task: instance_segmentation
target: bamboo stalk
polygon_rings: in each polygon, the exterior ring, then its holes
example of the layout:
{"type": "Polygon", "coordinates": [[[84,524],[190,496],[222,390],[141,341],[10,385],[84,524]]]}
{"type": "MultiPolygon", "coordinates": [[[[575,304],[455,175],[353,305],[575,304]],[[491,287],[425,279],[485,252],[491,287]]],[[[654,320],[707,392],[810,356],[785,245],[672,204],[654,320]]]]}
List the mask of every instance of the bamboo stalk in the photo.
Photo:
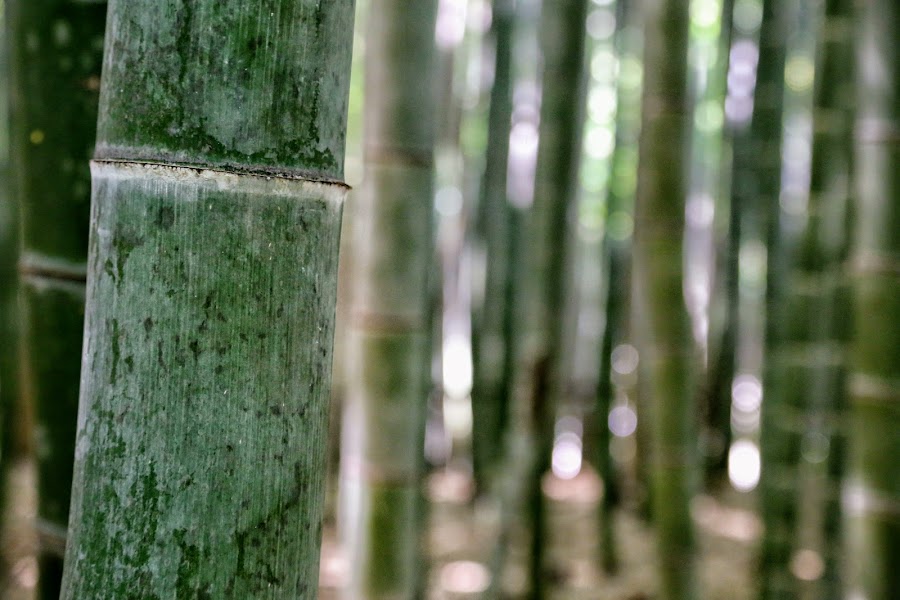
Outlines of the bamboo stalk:
{"type": "Polygon", "coordinates": [[[509,307],[506,302],[506,290],[510,267],[509,245],[510,221],[507,197],[507,176],[513,93],[513,47],[515,32],[515,8],[511,0],[494,0],[492,17],[492,33],[495,57],[493,85],[491,89],[488,122],[488,138],[479,209],[484,240],[486,268],[483,305],[477,327],[473,331],[473,338],[477,340],[475,347],[472,401],[473,421],[473,469],[479,494],[486,492],[500,463],[503,439],[508,413],[509,382],[505,375],[508,371],[506,346],[511,342],[504,336],[504,324],[509,307]]]}
{"type": "Polygon", "coordinates": [[[342,494],[347,498],[342,529],[352,570],[344,596],[348,598],[415,598],[421,585],[422,525],[421,485],[423,472],[423,443],[431,358],[429,272],[432,265],[432,207],[436,104],[433,97],[434,37],[437,3],[431,0],[411,4],[393,0],[375,0],[369,11],[366,59],[365,150],[366,176],[352,214],[354,275],[348,332],[349,366],[342,446],[342,494]]]}
{"type": "Polygon", "coordinates": [[[62,598],[127,598],[139,590],[143,597],[313,598],[317,593],[339,228],[345,187],[342,178],[353,2],[275,1],[260,5],[233,0],[112,0],[109,7],[106,48],[93,181],[84,354],[73,491],[62,598]]]}
{"type": "Polygon", "coordinates": [[[803,389],[809,382],[793,374],[786,359],[790,352],[788,343],[796,337],[788,322],[787,299],[792,287],[787,284],[789,266],[795,251],[795,241],[784,234],[781,204],[782,156],[784,97],[784,74],[790,13],[795,3],[772,0],[764,3],[759,46],[759,60],[751,135],[755,161],[753,198],[747,200],[757,204],[762,212],[767,249],[763,382],[764,398],[761,413],[761,446],[760,511],[765,528],[759,556],[760,598],[780,598],[794,594],[794,580],[789,570],[797,520],[797,487],[796,466],[799,462],[803,428],[803,389]]]}
{"type": "Polygon", "coordinates": [[[526,227],[529,242],[525,260],[530,273],[522,293],[525,334],[520,375],[525,377],[527,393],[524,397],[529,404],[536,454],[530,469],[528,488],[531,540],[530,560],[531,598],[542,598],[547,594],[543,577],[546,519],[541,484],[542,477],[549,470],[557,405],[564,388],[561,370],[564,319],[571,224],[577,195],[586,83],[585,55],[587,18],[589,2],[585,0],[549,0],[543,3],[541,12],[540,45],[543,58],[540,115],[540,133],[536,166],[533,203],[526,227]]]}
{"type": "Polygon", "coordinates": [[[22,250],[20,260],[25,374],[35,417],[38,477],[39,596],[58,599],[72,479],[83,328],[90,188],[88,161],[94,143],[106,2],[75,3],[68,0],[30,1],[6,1],[7,34],[10,51],[11,142],[14,188],[19,204],[22,250]]]}
{"type": "MultiPolygon", "coordinates": [[[[727,126],[705,133],[703,143],[707,149],[697,161],[699,168],[693,177],[715,200],[715,215],[728,214],[728,219],[718,218],[713,223],[711,272],[710,301],[707,307],[707,344],[708,366],[701,391],[702,409],[705,413],[705,457],[704,473],[706,484],[717,484],[727,472],[727,458],[732,439],[731,432],[731,388],[736,366],[738,318],[739,283],[737,266],[740,240],[740,210],[730,211],[726,182],[732,164],[729,144],[733,137],[727,126]],[[720,229],[726,229],[724,244],[720,240],[720,229]],[[723,314],[721,320],[716,317],[720,309],[723,314]]],[[[724,101],[727,96],[727,85],[733,36],[733,21],[735,0],[723,0],[716,59],[709,69],[709,82],[704,92],[704,100],[708,103],[724,101]]]]}
{"type": "Polygon", "coordinates": [[[852,563],[847,594],[874,600],[895,597],[900,586],[900,470],[900,435],[900,316],[900,204],[897,200],[899,156],[897,131],[900,126],[900,113],[896,102],[900,72],[896,25],[900,22],[900,8],[895,1],[877,0],[857,5],[859,20],[854,39],[858,41],[856,70],[857,110],[855,163],[858,169],[855,206],[856,218],[851,262],[854,338],[851,350],[849,397],[851,424],[851,453],[844,492],[849,543],[848,552],[852,563]]]}
{"type": "Polygon", "coordinates": [[[813,136],[810,191],[806,215],[806,226],[797,252],[788,301],[789,322],[796,345],[785,359],[793,373],[809,381],[803,397],[809,430],[806,439],[822,438],[827,441],[822,526],[824,570],[818,585],[817,597],[836,599],[842,598],[840,487],[845,457],[845,389],[850,328],[846,316],[849,312],[849,281],[844,270],[849,247],[848,220],[852,183],[852,121],[855,102],[852,83],[854,41],[852,0],[826,0],[819,28],[813,108],[813,136]]]}
{"type": "Polygon", "coordinates": [[[639,302],[644,304],[647,321],[641,341],[641,360],[648,368],[650,392],[653,398],[653,519],[657,529],[660,560],[660,589],[665,599],[696,598],[694,533],[688,505],[694,492],[697,463],[693,385],[692,379],[695,360],[691,329],[683,294],[682,240],[684,231],[691,114],[687,81],[687,54],[689,34],[688,5],[678,1],[653,0],[644,4],[645,30],[643,108],[635,225],[634,269],[639,302]]]}
{"type": "MultiPolygon", "coordinates": [[[[604,332],[601,339],[598,383],[596,394],[597,435],[595,465],[604,484],[604,490],[599,509],[600,567],[609,574],[618,570],[618,553],[614,525],[614,509],[619,503],[619,486],[610,450],[611,436],[608,420],[614,399],[612,380],[612,352],[615,345],[623,341],[626,327],[630,267],[629,252],[632,236],[627,223],[633,222],[634,186],[627,183],[636,181],[636,153],[640,124],[640,86],[620,75],[617,86],[615,134],[615,146],[610,162],[612,182],[608,190],[602,254],[606,265],[606,315],[604,332]]],[[[618,0],[616,7],[616,30],[614,42],[620,73],[624,70],[626,61],[635,55],[635,22],[640,14],[631,0],[618,0]]]]}

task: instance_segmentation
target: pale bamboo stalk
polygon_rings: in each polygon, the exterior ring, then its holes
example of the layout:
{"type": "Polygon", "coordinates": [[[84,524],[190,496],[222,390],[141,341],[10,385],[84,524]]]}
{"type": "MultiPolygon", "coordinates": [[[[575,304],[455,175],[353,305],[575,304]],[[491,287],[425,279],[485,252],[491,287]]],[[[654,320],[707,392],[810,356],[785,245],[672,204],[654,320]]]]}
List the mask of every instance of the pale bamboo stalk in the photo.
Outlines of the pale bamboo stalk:
{"type": "Polygon", "coordinates": [[[431,322],[429,272],[432,266],[432,205],[436,107],[432,75],[435,63],[434,27],[437,5],[435,0],[410,3],[397,0],[373,0],[369,12],[366,58],[366,91],[364,144],[366,179],[352,209],[352,239],[354,275],[348,327],[348,373],[341,470],[344,511],[341,527],[350,566],[350,575],[344,598],[411,598],[421,594],[423,542],[421,487],[423,472],[424,431],[431,363],[431,322]]]}

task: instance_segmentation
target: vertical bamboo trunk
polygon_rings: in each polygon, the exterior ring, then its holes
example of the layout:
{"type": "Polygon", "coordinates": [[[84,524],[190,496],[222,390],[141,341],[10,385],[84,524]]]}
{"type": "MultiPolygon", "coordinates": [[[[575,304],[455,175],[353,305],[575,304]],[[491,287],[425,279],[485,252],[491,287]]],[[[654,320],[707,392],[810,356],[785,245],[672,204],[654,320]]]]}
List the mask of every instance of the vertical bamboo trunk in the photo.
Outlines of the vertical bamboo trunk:
{"type": "Polygon", "coordinates": [[[794,2],[770,0],[763,3],[763,17],[760,30],[759,57],[751,136],[755,164],[752,202],[757,203],[763,218],[767,249],[763,382],[764,396],[761,418],[761,447],[760,512],[765,527],[760,556],[760,599],[791,597],[794,592],[794,581],[788,569],[792,551],[797,513],[797,491],[796,466],[799,461],[803,431],[802,391],[807,382],[801,381],[791,369],[787,359],[791,353],[787,343],[796,337],[787,319],[787,273],[794,247],[783,233],[780,199],[781,186],[784,95],[784,73],[790,10],[794,2]]]}
{"type": "MultiPolygon", "coordinates": [[[[7,479],[11,463],[18,452],[13,439],[15,435],[15,417],[18,394],[18,307],[17,299],[18,285],[17,263],[18,259],[18,236],[17,211],[9,177],[8,69],[4,3],[0,2],[0,103],[0,536],[6,529],[6,518],[9,501],[7,493],[7,479]]],[[[0,550],[0,588],[6,586],[10,575],[10,558],[5,548],[0,550]]]]}
{"type": "MultiPolygon", "coordinates": [[[[620,75],[617,86],[615,146],[610,162],[612,180],[607,195],[605,230],[602,250],[606,268],[606,285],[605,328],[601,339],[598,383],[596,394],[597,435],[595,465],[604,484],[604,490],[599,507],[599,535],[601,567],[609,574],[618,569],[618,554],[614,528],[613,510],[619,501],[617,476],[610,451],[611,435],[608,420],[615,396],[612,381],[612,352],[615,345],[623,341],[627,315],[628,291],[630,276],[630,231],[628,225],[633,220],[634,186],[636,165],[634,159],[638,141],[640,122],[640,89],[635,82],[620,75]]],[[[632,57],[634,41],[634,22],[640,13],[632,0],[618,0],[616,7],[616,30],[614,43],[620,73],[624,72],[626,61],[632,57]]]]}
{"type": "Polygon", "coordinates": [[[546,525],[541,479],[549,469],[557,404],[563,389],[561,362],[563,323],[566,301],[566,276],[571,223],[577,195],[586,80],[585,61],[587,0],[546,0],[542,6],[540,40],[543,62],[539,141],[535,176],[534,199],[527,225],[528,246],[526,260],[530,272],[523,291],[525,336],[522,349],[523,361],[520,376],[524,376],[532,424],[536,455],[530,470],[528,488],[531,540],[530,560],[531,592],[532,598],[543,598],[546,593],[543,575],[546,525]]]}
{"type": "Polygon", "coordinates": [[[350,353],[342,455],[342,494],[348,498],[343,526],[351,570],[345,598],[413,598],[420,594],[423,547],[421,488],[425,416],[431,360],[430,344],[429,273],[432,266],[432,213],[435,104],[433,96],[434,32],[437,3],[433,0],[411,3],[394,0],[374,0],[369,13],[367,44],[364,154],[367,175],[353,212],[354,275],[347,346],[350,353]]]}
{"type": "Polygon", "coordinates": [[[823,493],[822,524],[824,571],[818,586],[817,598],[842,599],[840,486],[845,454],[845,391],[849,334],[849,281],[844,271],[849,241],[847,222],[852,183],[852,119],[855,100],[852,82],[854,51],[853,0],[826,0],[819,30],[813,112],[813,139],[810,190],[805,228],[790,281],[791,294],[788,300],[788,324],[799,344],[783,358],[794,375],[806,382],[803,401],[807,422],[805,443],[818,439],[826,440],[828,451],[825,471],[828,479],[823,493]]]}
{"type": "Polygon", "coordinates": [[[692,379],[695,360],[691,329],[683,294],[682,246],[684,230],[691,115],[687,79],[687,56],[689,29],[688,4],[675,0],[650,0],[644,4],[645,31],[643,109],[635,225],[635,278],[647,320],[641,342],[641,361],[647,365],[653,402],[653,517],[657,530],[660,559],[660,590],[664,599],[696,599],[694,532],[688,507],[695,487],[696,456],[695,417],[692,379]]]}
{"type": "Polygon", "coordinates": [[[342,176],[353,9],[352,0],[329,2],[270,0],[265,7],[236,0],[112,0],[109,6],[106,48],[93,181],[85,337],[73,490],[62,599],[146,597],[315,598],[317,588],[339,229],[344,187],[342,176]]]}
{"type": "Polygon", "coordinates": [[[857,139],[855,161],[858,169],[855,236],[851,262],[855,334],[852,351],[849,393],[851,420],[851,457],[845,494],[849,540],[848,552],[853,564],[848,591],[851,596],[873,600],[896,597],[900,584],[900,467],[900,377],[900,203],[897,199],[900,169],[898,86],[900,79],[900,47],[897,43],[897,25],[900,21],[900,6],[894,1],[878,0],[860,4],[860,26],[854,38],[860,42],[857,58],[857,139]]]}
{"type": "Polygon", "coordinates": [[[473,336],[476,340],[472,400],[473,422],[473,466],[478,493],[487,492],[499,464],[507,415],[508,381],[504,376],[507,371],[506,350],[509,341],[504,335],[504,320],[509,308],[505,301],[510,259],[509,254],[510,221],[507,197],[507,173],[513,93],[513,46],[515,17],[514,4],[511,0],[494,0],[492,16],[492,35],[495,55],[493,84],[490,97],[486,159],[480,199],[481,226],[484,238],[486,261],[483,308],[473,336]]]}
{"type": "MultiPolygon", "coordinates": [[[[728,208],[729,195],[725,184],[731,166],[729,146],[730,135],[724,126],[706,134],[707,150],[704,154],[701,172],[694,176],[715,199],[715,215],[728,214],[728,219],[717,218],[713,225],[711,250],[715,251],[710,266],[710,299],[707,308],[707,362],[708,366],[701,395],[702,409],[705,414],[705,429],[704,475],[707,483],[716,483],[727,473],[727,460],[731,439],[731,387],[736,365],[738,280],[737,263],[739,248],[739,230],[731,228],[739,224],[739,210],[733,216],[728,208]],[[724,244],[719,242],[719,229],[726,229],[724,244]]],[[[727,78],[730,66],[730,52],[732,45],[734,0],[724,0],[722,5],[717,56],[709,74],[710,80],[704,95],[706,102],[723,102],[727,94],[727,78]]]]}
{"type": "Polygon", "coordinates": [[[90,188],[88,162],[94,143],[106,2],[79,3],[68,0],[6,1],[8,42],[10,50],[11,134],[12,163],[21,221],[21,285],[27,385],[35,416],[38,476],[38,518],[36,524],[40,547],[40,597],[58,598],[72,481],[83,327],[90,188]]]}

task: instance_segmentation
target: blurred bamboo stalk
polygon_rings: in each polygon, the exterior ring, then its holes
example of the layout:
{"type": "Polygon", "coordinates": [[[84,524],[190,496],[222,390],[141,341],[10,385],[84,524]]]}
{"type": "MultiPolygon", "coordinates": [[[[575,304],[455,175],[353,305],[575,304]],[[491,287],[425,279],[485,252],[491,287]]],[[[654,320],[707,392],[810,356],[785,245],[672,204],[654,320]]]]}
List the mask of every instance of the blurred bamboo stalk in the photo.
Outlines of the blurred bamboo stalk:
{"type": "Polygon", "coordinates": [[[431,369],[429,272],[433,263],[432,207],[436,106],[434,88],[436,0],[411,3],[394,0],[373,0],[369,10],[365,72],[366,88],[364,144],[365,180],[356,200],[351,221],[354,276],[348,328],[348,377],[343,429],[341,479],[344,510],[342,528],[351,570],[345,598],[416,598],[422,585],[423,525],[421,493],[425,415],[431,369]]]}
{"type": "Polygon", "coordinates": [[[849,541],[847,549],[852,566],[849,577],[848,595],[877,600],[896,597],[900,586],[900,445],[900,269],[900,204],[897,197],[900,169],[898,83],[900,79],[900,46],[897,42],[897,26],[900,21],[900,5],[892,0],[874,0],[857,5],[859,24],[853,37],[858,43],[856,69],[857,117],[856,126],[856,220],[850,265],[853,292],[854,340],[852,345],[849,396],[851,423],[851,455],[844,493],[849,541]]]}
{"type": "Polygon", "coordinates": [[[492,36],[494,48],[494,73],[487,127],[487,145],[479,208],[479,224],[485,249],[485,276],[483,305],[476,325],[473,329],[474,353],[474,373],[472,399],[473,425],[473,466],[477,489],[480,495],[488,492],[500,463],[508,414],[509,372],[507,345],[511,342],[505,335],[504,327],[510,307],[507,303],[507,283],[510,277],[510,209],[507,194],[507,181],[510,135],[513,106],[513,49],[516,14],[513,0],[494,0],[492,16],[492,36]]]}
{"type": "Polygon", "coordinates": [[[628,72],[629,63],[640,52],[636,47],[636,25],[641,13],[633,0],[618,0],[616,4],[616,29],[614,43],[618,67],[615,131],[615,145],[610,161],[611,180],[606,198],[606,211],[601,261],[605,263],[606,294],[605,311],[605,325],[600,344],[598,383],[596,393],[596,455],[593,461],[603,482],[603,493],[599,506],[599,521],[600,567],[609,574],[617,571],[619,561],[614,525],[614,509],[619,503],[619,482],[610,450],[612,438],[609,423],[609,414],[616,398],[612,378],[612,355],[614,347],[624,342],[629,298],[630,256],[640,119],[641,87],[638,79],[628,72]]]}
{"type": "Polygon", "coordinates": [[[689,39],[688,4],[677,0],[651,0],[644,3],[644,46],[643,111],[635,213],[634,264],[636,302],[642,303],[646,320],[640,333],[640,357],[647,370],[653,406],[652,496],[654,525],[657,529],[660,560],[660,589],[663,599],[691,599],[697,597],[694,530],[688,506],[695,491],[697,464],[695,400],[692,380],[697,357],[683,292],[683,241],[690,155],[691,110],[687,59],[689,39]]]}
{"type": "Polygon", "coordinates": [[[764,397],[761,410],[761,451],[760,510],[765,529],[760,554],[760,599],[791,597],[794,592],[794,580],[789,570],[797,521],[798,480],[796,467],[799,462],[804,421],[802,406],[802,382],[795,378],[786,359],[796,338],[788,320],[787,298],[791,289],[786,280],[796,243],[785,235],[781,204],[783,123],[785,86],[785,68],[790,11],[796,6],[795,1],[765,0],[760,30],[759,57],[751,128],[752,160],[756,164],[749,202],[757,204],[762,215],[767,249],[763,383],[764,397]]]}
{"type": "Polygon", "coordinates": [[[814,454],[825,448],[825,482],[822,504],[823,573],[818,585],[817,598],[837,600],[843,597],[841,559],[842,540],[840,499],[841,482],[846,455],[846,376],[850,329],[847,315],[851,312],[849,281],[845,269],[848,256],[850,203],[852,191],[852,131],[855,100],[852,81],[855,41],[853,24],[854,0],[825,0],[818,31],[813,108],[813,128],[810,191],[805,219],[806,223],[797,254],[795,269],[791,276],[788,318],[798,344],[784,359],[793,373],[804,381],[804,403],[807,416],[807,431],[802,444],[814,454]]]}
{"type": "Polygon", "coordinates": [[[7,42],[10,50],[10,92],[11,154],[14,193],[18,199],[22,248],[20,262],[26,385],[34,410],[37,458],[38,502],[37,532],[40,543],[40,598],[59,598],[72,479],[83,329],[90,190],[89,160],[94,144],[106,8],[105,2],[77,3],[68,0],[6,1],[7,42]]]}
{"type": "Polygon", "coordinates": [[[536,453],[528,474],[529,521],[531,548],[529,554],[530,598],[544,598],[547,593],[545,578],[546,512],[541,483],[544,474],[549,471],[558,403],[565,387],[562,375],[563,333],[570,255],[570,236],[576,208],[586,86],[585,47],[589,0],[545,0],[542,6],[539,42],[543,59],[540,112],[540,128],[532,205],[525,225],[528,245],[525,249],[528,274],[518,298],[523,304],[523,326],[526,330],[517,367],[518,389],[528,391],[517,400],[529,404],[530,427],[536,453]]]}

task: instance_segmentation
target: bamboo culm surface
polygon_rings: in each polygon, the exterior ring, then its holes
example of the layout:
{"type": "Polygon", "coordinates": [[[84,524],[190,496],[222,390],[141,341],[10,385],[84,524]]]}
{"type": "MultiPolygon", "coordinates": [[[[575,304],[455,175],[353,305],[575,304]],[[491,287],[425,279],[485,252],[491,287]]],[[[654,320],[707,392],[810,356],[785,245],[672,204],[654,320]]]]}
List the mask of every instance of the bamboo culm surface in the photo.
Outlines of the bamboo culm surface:
{"type": "Polygon", "coordinates": [[[352,566],[344,593],[348,599],[411,598],[422,594],[423,516],[422,486],[424,434],[431,361],[431,321],[429,273],[433,263],[432,204],[436,106],[432,76],[435,62],[434,26],[437,13],[437,1],[375,0],[369,8],[367,30],[364,135],[365,180],[353,204],[352,224],[353,278],[349,313],[347,349],[349,353],[342,439],[341,492],[341,534],[352,566]]]}
{"type": "Polygon", "coordinates": [[[39,595],[43,598],[59,598],[72,479],[82,346],[90,193],[90,174],[88,164],[94,146],[106,6],[105,2],[35,1],[10,0],[6,2],[6,34],[10,60],[10,135],[13,192],[18,202],[21,237],[20,260],[24,386],[34,419],[37,456],[37,534],[39,542],[39,595]]]}
{"type": "Polygon", "coordinates": [[[341,184],[353,15],[353,1],[270,0],[261,5],[233,0],[110,0],[103,71],[91,212],[85,335],[73,490],[62,599],[195,597],[222,598],[314,598],[317,592],[339,229],[345,185],[341,184]]]}
{"type": "Polygon", "coordinates": [[[857,169],[854,232],[850,263],[852,283],[854,338],[852,346],[849,388],[849,407],[851,422],[851,453],[844,493],[850,563],[848,596],[878,600],[896,597],[900,584],[900,466],[900,341],[900,204],[900,143],[897,133],[900,123],[900,47],[897,43],[897,26],[900,21],[900,6],[891,0],[876,0],[856,5],[860,24],[853,37],[857,42],[856,81],[857,107],[855,164],[857,169]]]}
{"type": "Polygon", "coordinates": [[[652,428],[652,493],[653,521],[657,529],[660,560],[660,590],[665,600],[686,600],[696,598],[694,529],[688,507],[696,485],[697,456],[692,378],[696,362],[689,319],[683,294],[683,241],[691,115],[687,79],[689,24],[688,5],[678,0],[652,0],[645,3],[643,116],[635,213],[634,264],[636,298],[641,302],[646,321],[639,340],[641,362],[646,365],[653,405],[652,428]]]}

